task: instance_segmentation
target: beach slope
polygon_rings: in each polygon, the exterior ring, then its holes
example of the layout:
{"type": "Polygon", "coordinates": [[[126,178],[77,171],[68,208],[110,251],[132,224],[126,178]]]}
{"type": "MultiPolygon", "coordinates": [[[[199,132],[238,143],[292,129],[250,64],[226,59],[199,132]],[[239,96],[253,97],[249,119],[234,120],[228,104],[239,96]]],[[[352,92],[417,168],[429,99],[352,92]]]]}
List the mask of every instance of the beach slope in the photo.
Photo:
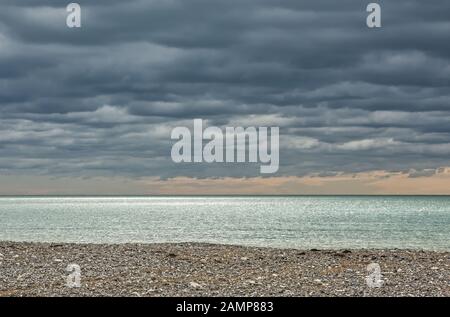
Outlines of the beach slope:
{"type": "MultiPolygon", "coordinates": [[[[450,296],[450,252],[441,252],[402,250],[313,250],[279,249],[187,243],[175,244],[134,244],[112,245],[29,243],[0,242],[0,296],[450,296]],[[81,268],[80,287],[71,288],[66,285],[70,273],[66,270],[71,263],[81,268]],[[377,279],[376,270],[368,270],[367,266],[373,263],[381,268],[381,279],[377,279]]],[[[68,281],[75,281],[73,274],[68,281]]]]}

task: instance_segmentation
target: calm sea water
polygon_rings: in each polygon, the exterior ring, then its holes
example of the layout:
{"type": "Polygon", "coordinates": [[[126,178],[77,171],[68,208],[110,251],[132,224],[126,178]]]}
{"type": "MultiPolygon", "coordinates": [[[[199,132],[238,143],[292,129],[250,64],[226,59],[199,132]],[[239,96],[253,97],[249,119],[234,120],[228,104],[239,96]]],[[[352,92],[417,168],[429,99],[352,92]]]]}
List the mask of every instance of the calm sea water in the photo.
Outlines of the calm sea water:
{"type": "Polygon", "coordinates": [[[89,197],[49,197],[45,198],[27,197],[0,197],[0,240],[23,241],[74,242],[97,243],[154,242],[203,242],[280,247],[309,248],[414,248],[440,250],[450,250],[450,197],[326,197],[89,197]]]}

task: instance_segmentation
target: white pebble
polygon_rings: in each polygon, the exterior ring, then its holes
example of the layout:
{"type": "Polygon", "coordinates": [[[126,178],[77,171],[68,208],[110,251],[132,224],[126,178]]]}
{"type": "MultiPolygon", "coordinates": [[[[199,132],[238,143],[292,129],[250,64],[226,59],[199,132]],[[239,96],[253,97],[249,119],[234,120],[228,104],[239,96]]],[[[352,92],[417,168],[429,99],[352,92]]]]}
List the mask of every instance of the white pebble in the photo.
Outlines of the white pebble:
{"type": "Polygon", "coordinates": [[[189,283],[190,287],[195,288],[199,288],[203,287],[199,284],[195,282],[191,282],[189,283]]]}

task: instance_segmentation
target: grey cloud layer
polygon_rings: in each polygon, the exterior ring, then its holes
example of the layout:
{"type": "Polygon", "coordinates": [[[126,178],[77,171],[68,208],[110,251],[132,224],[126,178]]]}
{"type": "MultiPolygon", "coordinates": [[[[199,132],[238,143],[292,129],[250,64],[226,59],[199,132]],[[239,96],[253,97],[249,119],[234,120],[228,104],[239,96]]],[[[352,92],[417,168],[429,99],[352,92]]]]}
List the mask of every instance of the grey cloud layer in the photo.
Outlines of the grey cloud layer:
{"type": "Polygon", "coordinates": [[[450,165],[450,2],[438,0],[427,3],[418,0],[382,1],[383,28],[370,31],[365,25],[365,3],[360,1],[189,0],[79,1],[83,9],[83,28],[74,30],[65,27],[66,11],[61,1],[40,0],[26,1],[3,0],[0,9],[0,173],[14,174],[27,173],[58,175],[193,176],[197,177],[252,176],[258,173],[258,167],[246,165],[175,165],[170,162],[170,127],[189,124],[192,118],[203,118],[213,125],[277,125],[281,127],[281,175],[298,175],[338,171],[353,172],[378,169],[395,170],[426,170],[450,165]]]}

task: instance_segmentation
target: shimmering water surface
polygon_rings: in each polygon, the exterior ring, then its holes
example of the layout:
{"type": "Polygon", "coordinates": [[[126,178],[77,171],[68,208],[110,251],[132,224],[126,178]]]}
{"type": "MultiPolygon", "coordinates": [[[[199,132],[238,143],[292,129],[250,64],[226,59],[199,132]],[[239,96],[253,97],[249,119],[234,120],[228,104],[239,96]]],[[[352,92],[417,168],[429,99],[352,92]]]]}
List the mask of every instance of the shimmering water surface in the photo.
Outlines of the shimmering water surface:
{"type": "Polygon", "coordinates": [[[56,197],[0,197],[0,240],[105,243],[146,242],[203,242],[280,247],[309,248],[414,248],[440,250],[450,250],[450,197],[373,197],[324,196],[320,197],[56,197]]]}

